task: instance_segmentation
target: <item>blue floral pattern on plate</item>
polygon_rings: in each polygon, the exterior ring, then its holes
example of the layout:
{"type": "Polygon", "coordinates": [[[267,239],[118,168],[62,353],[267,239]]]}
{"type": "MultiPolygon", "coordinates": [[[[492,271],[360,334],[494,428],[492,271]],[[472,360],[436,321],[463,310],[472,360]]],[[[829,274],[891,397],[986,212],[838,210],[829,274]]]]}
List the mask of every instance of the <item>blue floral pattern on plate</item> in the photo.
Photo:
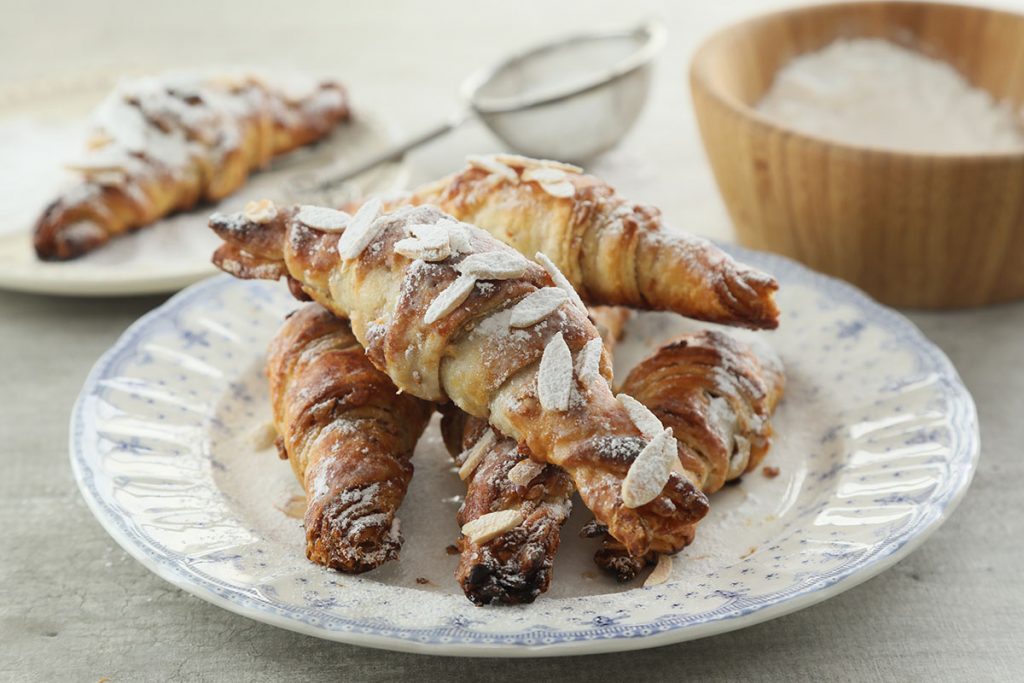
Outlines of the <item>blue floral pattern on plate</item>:
{"type": "MultiPolygon", "coordinates": [[[[433,425],[416,450],[416,475],[401,513],[406,541],[400,561],[357,578],[331,572],[306,562],[300,520],[301,490],[260,434],[270,417],[262,365],[265,347],[284,314],[296,305],[281,285],[219,277],[190,287],[134,324],[93,368],[71,417],[71,461],[83,495],[100,522],[125,549],[162,578],[204,599],[255,619],[327,639],[405,651],[476,656],[529,656],[625,650],[676,642],[740,628],[814,604],[870,578],[910,552],[945,520],[965,492],[977,463],[979,443],[976,409],[951,364],[909,321],[850,287],[780,257],[729,247],[739,258],[776,275],[781,285],[782,324],[777,332],[759,334],[778,351],[788,369],[787,395],[775,419],[777,439],[767,462],[780,468],[779,477],[748,474],[741,484],[716,495],[695,543],[677,558],[669,581],[658,586],[617,585],[595,571],[589,559],[595,547],[574,535],[587,517],[580,504],[565,528],[552,591],[529,606],[475,609],[461,594],[450,575],[456,562],[443,549],[459,535],[454,520],[460,486],[433,425]]],[[[618,375],[655,344],[692,325],[666,313],[638,315],[616,359],[618,375]]]]}

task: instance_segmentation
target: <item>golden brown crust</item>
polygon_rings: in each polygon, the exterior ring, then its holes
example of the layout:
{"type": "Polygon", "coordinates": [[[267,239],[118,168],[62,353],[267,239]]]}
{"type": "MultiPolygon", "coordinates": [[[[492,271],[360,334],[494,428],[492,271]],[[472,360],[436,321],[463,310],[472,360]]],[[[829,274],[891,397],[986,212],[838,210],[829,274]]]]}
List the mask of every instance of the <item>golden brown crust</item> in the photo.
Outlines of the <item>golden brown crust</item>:
{"type": "MultiPolygon", "coordinates": [[[[338,315],[349,315],[356,338],[366,347],[369,358],[403,390],[426,400],[442,401],[448,398],[468,413],[489,420],[494,427],[525,445],[539,460],[560,466],[571,475],[585,503],[635,555],[652,550],[670,553],[682,547],[687,527],[706,515],[707,501],[686,477],[673,472],[656,498],[636,508],[627,507],[621,496],[622,481],[647,441],[603,380],[584,382],[574,370],[569,373],[571,400],[565,409],[542,405],[538,396],[539,361],[547,345],[560,337],[568,354],[578,362],[583,345],[599,337],[586,312],[569,303],[528,329],[512,330],[509,326],[510,307],[553,281],[540,267],[523,259],[521,275],[504,279],[484,278],[469,291],[468,298],[432,323],[424,319],[428,309],[457,278],[456,270],[469,254],[488,259],[499,253],[512,260],[522,258],[486,233],[462,224],[468,251],[457,251],[439,264],[410,259],[394,251],[396,241],[409,238],[412,225],[448,226],[450,219],[433,207],[416,207],[383,216],[374,223],[370,243],[352,259],[338,258],[338,234],[318,232],[299,223],[295,209],[280,209],[271,221],[256,223],[239,214],[211,217],[211,227],[242,256],[254,249],[254,261],[264,266],[280,253],[290,277],[300,283],[304,292],[338,315]],[[268,235],[280,240],[277,249],[267,247],[268,235]]],[[[606,377],[610,374],[607,352],[603,352],[599,363],[606,377]]]]}
{"type": "MultiPolygon", "coordinates": [[[[523,521],[512,529],[486,542],[476,542],[464,535],[459,539],[460,560],[455,576],[468,598],[476,604],[516,604],[531,603],[550,586],[554,558],[560,543],[559,530],[569,516],[574,487],[568,475],[558,467],[546,465],[526,484],[516,484],[508,475],[519,463],[529,460],[529,454],[512,439],[495,434],[497,438],[466,479],[467,489],[464,505],[460,508],[457,519],[460,526],[495,511],[516,510],[522,515],[523,521]]],[[[449,404],[443,408],[442,433],[456,464],[463,465],[467,455],[486,432],[493,429],[485,421],[471,417],[449,404]]]]}
{"type": "Polygon", "coordinates": [[[273,157],[321,139],[350,115],[344,87],[334,82],[321,82],[299,98],[252,75],[231,79],[191,78],[143,79],[115,91],[99,110],[116,119],[93,135],[88,154],[78,170],[81,182],[54,200],[44,211],[36,223],[34,245],[40,260],[64,260],[78,257],[120,234],[143,227],[168,214],[192,208],[199,203],[217,201],[239,189],[253,170],[265,167],[273,157]],[[133,133],[128,140],[116,139],[133,133]]]}
{"type": "Polygon", "coordinates": [[[267,367],[275,424],[280,436],[279,443],[307,494],[305,521],[308,559],[349,574],[367,571],[397,557],[402,541],[395,514],[404,497],[413,469],[409,458],[432,413],[432,406],[407,394],[398,395],[391,381],[369,363],[346,321],[340,320],[318,305],[310,304],[298,310],[286,320],[270,346],[267,367]]]}
{"type": "Polygon", "coordinates": [[[479,164],[471,164],[464,170],[416,190],[402,202],[435,205],[459,219],[481,227],[530,258],[541,250],[557,264],[588,303],[672,311],[695,319],[754,328],[776,328],[779,312],[773,298],[778,285],[772,277],[738,263],[707,240],[665,229],[658,209],[630,202],[617,195],[607,183],[558,164],[554,171],[563,175],[570,196],[555,196],[544,189],[545,183],[526,180],[530,171],[544,167],[545,162],[507,155],[499,155],[487,161],[509,170],[499,174],[479,164]]]}

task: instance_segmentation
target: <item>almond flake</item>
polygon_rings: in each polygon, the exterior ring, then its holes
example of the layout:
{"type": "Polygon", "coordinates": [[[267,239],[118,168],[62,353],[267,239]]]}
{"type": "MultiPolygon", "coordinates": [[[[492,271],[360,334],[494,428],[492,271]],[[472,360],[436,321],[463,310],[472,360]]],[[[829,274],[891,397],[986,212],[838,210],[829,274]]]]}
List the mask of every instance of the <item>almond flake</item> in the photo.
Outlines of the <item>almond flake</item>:
{"type": "Polygon", "coordinates": [[[506,251],[491,251],[471,254],[455,267],[461,274],[471,276],[483,280],[504,280],[522,277],[527,271],[529,263],[526,259],[516,252],[506,251]]]}
{"type": "Polygon", "coordinates": [[[474,251],[471,242],[471,230],[464,224],[449,220],[439,221],[438,225],[446,227],[448,230],[451,247],[454,252],[466,254],[470,254],[474,251]]]}
{"type": "Polygon", "coordinates": [[[550,276],[556,286],[566,291],[572,301],[580,310],[587,311],[586,307],[573,286],[556,265],[542,252],[537,252],[535,259],[543,266],[550,276]]]}
{"type": "Polygon", "coordinates": [[[671,429],[666,429],[653,438],[635,459],[622,482],[621,495],[624,505],[629,508],[637,508],[653,500],[661,493],[671,474],[674,463],[678,461],[677,443],[673,437],[671,429]]]}
{"type": "Polygon", "coordinates": [[[297,220],[305,226],[324,232],[341,232],[350,224],[352,217],[345,212],[329,208],[309,205],[303,205],[296,216],[297,220]]]}
{"type": "Polygon", "coordinates": [[[595,337],[587,342],[578,354],[577,363],[577,375],[579,379],[585,386],[589,386],[590,383],[602,377],[600,371],[600,364],[603,348],[603,342],[599,337],[595,337]]]}
{"type": "Polygon", "coordinates": [[[501,510],[484,515],[463,525],[461,532],[471,543],[478,544],[485,543],[519,526],[524,520],[522,513],[517,510],[501,510]]]}
{"type": "Polygon", "coordinates": [[[568,410],[573,382],[573,368],[571,352],[560,331],[549,341],[544,350],[539,366],[537,377],[537,395],[542,408],[546,410],[561,411],[568,410]]]}
{"type": "Polygon", "coordinates": [[[565,172],[555,168],[545,167],[533,167],[525,170],[522,175],[523,181],[534,181],[542,184],[547,182],[552,184],[564,182],[568,179],[565,172]]]}
{"type": "Polygon", "coordinates": [[[533,325],[547,317],[569,300],[568,294],[560,288],[554,287],[544,287],[528,295],[512,307],[509,325],[513,328],[523,328],[533,325]]]}
{"type": "Polygon", "coordinates": [[[672,557],[669,555],[661,554],[654,569],[644,582],[643,586],[648,587],[662,584],[666,582],[671,575],[672,567],[672,557]]]}
{"type": "Polygon", "coordinates": [[[493,156],[470,155],[465,159],[470,166],[478,168],[494,175],[499,175],[512,182],[518,182],[519,177],[515,170],[509,166],[499,161],[493,156]]]}
{"type": "Polygon", "coordinates": [[[566,180],[565,181],[552,183],[544,182],[539,183],[540,187],[549,195],[556,198],[571,198],[575,196],[576,188],[570,181],[566,180]]]}
{"type": "Polygon", "coordinates": [[[264,224],[269,222],[275,218],[277,214],[277,209],[273,202],[268,199],[247,202],[243,209],[243,215],[248,221],[258,224],[264,224]]]}
{"type": "Polygon", "coordinates": [[[383,222],[377,222],[383,204],[379,198],[373,198],[363,204],[351,219],[338,242],[337,249],[342,259],[353,259],[359,257],[365,248],[376,238],[383,226],[383,222]]]}
{"type": "Polygon", "coordinates": [[[394,246],[395,252],[401,255],[414,260],[418,259],[427,262],[438,262],[447,259],[451,254],[450,245],[446,242],[440,246],[432,245],[416,238],[405,238],[397,242],[394,246]]]}
{"type": "Polygon", "coordinates": [[[461,275],[439,294],[430,305],[424,315],[424,323],[431,324],[451,313],[467,299],[475,286],[477,280],[474,276],[461,275]]]}
{"type": "Polygon", "coordinates": [[[519,462],[510,469],[508,473],[508,477],[511,482],[519,486],[526,486],[545,469],[545,465],[527,458],[519,462]]]}
{"type": "Polygon", "coordinates": [[[493,429],[487,429],[486,433],[478,440],[466,455],[464,462],[460,467],[458,473],[461,480],[466,480],[475,470],[489,450],[492,448],[496,441],[495,435],[493,429]]]}
{"type": "Polygon", "coordinates": [[[656,436],[665,430],[665,428],[659,419],[643,404],[632,397],[622,393],[618,393],[616,398],[626,411],[634,424],[645,438],[652,441],[656,436]]]}
{"type": "Polygon", "coordinates": [[[582,173],[583,169],[577,166],[567,163],[544,159],[538,159],[512,154],[496,154],[494,159],[509,166],[523,168],[551,168],[561,170],[565,172],[578,174],[582,173]]]}

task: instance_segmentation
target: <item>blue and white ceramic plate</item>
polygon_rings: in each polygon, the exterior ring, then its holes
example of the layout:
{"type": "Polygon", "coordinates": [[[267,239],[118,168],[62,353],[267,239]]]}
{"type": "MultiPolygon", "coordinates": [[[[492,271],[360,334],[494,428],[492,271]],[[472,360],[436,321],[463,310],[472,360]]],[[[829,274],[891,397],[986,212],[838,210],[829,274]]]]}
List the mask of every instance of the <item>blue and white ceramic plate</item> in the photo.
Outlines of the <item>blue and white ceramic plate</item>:
{"type": "MultiPolygon", "coordinates": [[[[780,470],[773,479],[758,471],[713,497],[711,513],[700,526],[696,541],[675,560],[670,581],[656,586],[619,585],[596,570],[591,559],[594,545],[576,534],[588,516],[580,504],[565,528],[552,589],[530,606],[476,608],[465,599],[452,576],[457,560],[445,551],[459,534],[454,517],[462,490],[433,424],[415,454],[416,473],[401,512],[405,545],[399,561],[357,578],[327,571],[305,560],[301,491],[290,470],[261,437],[270,416],[263,368],[265,347],[285,313],[296,305],[281,284],[215,278],[189,288],[133,325],[94,368],[75,407],[71,424],[71,461],[83,495],[104,527],[125,549],[158,575],[203,599],[254,619],[330,640],[421,653],[480,656],[565,655],[652,647],[742,628],[825,600],[874,576],[911,552],[949,516],[969,484],[978,457],[979,441],[975,406],[947,358],[904,318],[876,304],[855,289],[778,257],[734,249],[740,258],[778,276],[783,320],[778,332],[760,334],[782,357],[788,372],[787,394],[775,418],[777,440],[766,462],[780,470]]],[[[617,359],[620,378],[631,360],[683,328],[678,318],[663,313],[635,317],[617,359]]]]}

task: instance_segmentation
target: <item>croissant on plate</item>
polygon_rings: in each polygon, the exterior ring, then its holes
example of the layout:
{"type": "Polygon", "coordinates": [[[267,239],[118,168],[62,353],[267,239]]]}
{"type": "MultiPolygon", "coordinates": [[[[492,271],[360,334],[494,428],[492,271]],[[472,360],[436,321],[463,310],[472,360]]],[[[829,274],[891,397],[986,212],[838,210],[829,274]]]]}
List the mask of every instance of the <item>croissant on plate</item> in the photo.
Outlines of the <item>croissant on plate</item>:
{"type": "Polygon", "coordinates": [[[433,411],[432,405],[406,394],[398,394],[390,379],[370,364],[347,323],[314,303],[297,310],[286,320],[270,345],[267,368],[279,453],[288,459],[307,496],[305,524],[307,558],[319,564],[348,573],[365,572],[397,557],[403,540],[396,515],[414,470],[409,458],[433,411]]]}
{"type": "MultiPolygon", "coordinates": [[[[747,344],[722,332],[705,330],[681,336],[661,347],[634,368],[621,386],[621,391],[640,401],[667,427],[672,429],[677,442],[680,462],[704,493],[711,494],[755,468],[762,462],[770,446],[772,430],[770,419],[784,391],[785,378],[781,362],[768,346],[747,344]]],[[[631,555],[619,541],[605,535],[601,524],[590,524],[583,529],[583,535],[605,539],[594,557],[597,564],[623,581],[631,579],[656,558],[655,554],[631,555]]]]}
{"type": "Polygon", "coordinates": [[[208,75],[172,73],[122,83],[98,108],[85,155],[68,166],[80,179],[48,205],[35,225],[34,246],[40,260],[65,260],[81,256],[120,234],[146,226],[164,216],[191,208],[199,203],[217,201],[239,189],[254,170],[265,167],[273,157],[318,140],[350,116],[346,90],[339,83],[292,77],[276,81],[251,74],[208,75]]]}
{"type": "Polygon", "coordinates": [[[587,303],[670,311],[695,319],[754,328],[775,328],[778,323],[778,311],[773,297],[778,285],[772,277],[739,263],[707,240],[665,228],[659,210],[623,199],[606,183],[570,165],[506,154],[487,157],[471,157],[466,169],[415,190],[400,203],[434,205],[458,219],[482,228],[528,257],[542,251],[558,266],[587,303]]]}
{"type": "MultiPolygon", "coordinates": [[[[560,543],[560,528],[570,515],[575,487],[566,473],[559,468],[534,461],[527,449],[497,432],[483,420],[472,417],[450,404],[441,407],[443,416],[441,427],[445,443],[459,468],[459,476],[466,481],[467,493],[457,516],[460,528],[495,511],[506,511],[520,518],[517,525],[490,539],[474,539],[463,534],[459,540],[460,559],[455,577],[468,598],[476,604],[518,604],[531,602],[550,587],[554,558],[560,543]]],[[[629,310],[596,306],[589,314],[601,334],[606,349],[611,352],[630,314],[629,310]]]]}
{"type": "MultiPolygon", "coordinates": [[[[226,243],[215,252],[214,263],[238,277],[276,278],[287,274],[292,288],[351,320],[352,329],[373,364],[387,374],[399,389],[427,401],[448,401],[526,446],[537,461],[561,466],[573,480],[585,504],[632,555],[676,552],[686,541],[691,527],[707,513],[707,500],[679,467],[670,433],[637,426],[633,413],[614,397],[609,386],[610,369],[607,353],[578,296],[555,266],[540,253],[541,267],[480,229],[459,222],[430,206],[410,207],[380,216],[380,202],[371,200],[350,220],[345,213],[315,207],[267,208],[265,212],[212,215],[210,225],[226,243]]],[[[489,532],[511,516],[489,518],[489,532]]]]}

